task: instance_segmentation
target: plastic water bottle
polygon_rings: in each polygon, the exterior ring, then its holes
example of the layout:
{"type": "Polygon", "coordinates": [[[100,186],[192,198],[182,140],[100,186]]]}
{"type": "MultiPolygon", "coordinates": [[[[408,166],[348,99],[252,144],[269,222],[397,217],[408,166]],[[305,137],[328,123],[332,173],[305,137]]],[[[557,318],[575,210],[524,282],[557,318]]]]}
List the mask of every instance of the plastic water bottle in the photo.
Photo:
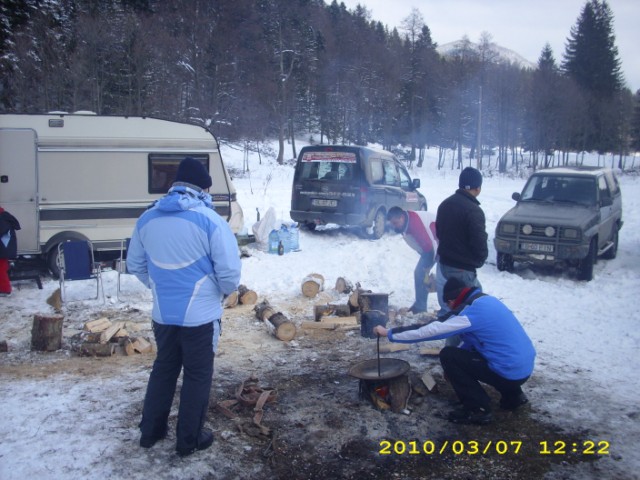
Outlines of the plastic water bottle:
{"type": "Polygon", "coordinates": [[[268,253],[272,254],[276,254],[278,253],[278,249],[279,241],[280,241],[278,231],[274,229],[270,233],[268,239],[268,253]]]}
{"type": "Polygon", "coordinates": [[[279,240],[281,241],[283,248],[283,253],[289,253],[291,249],[290,244],[290,236],[289,231],[285,225],[282,225],[279,231],[278,232],[279,240]]]}
{"type": "Polygon", "coordinates": [[[289,230],[290,240],[290,250],[293,251],[297,251],[300,249],[299,244],[299,231],[298,224],[294,223],[290,226],[289,230]]]}

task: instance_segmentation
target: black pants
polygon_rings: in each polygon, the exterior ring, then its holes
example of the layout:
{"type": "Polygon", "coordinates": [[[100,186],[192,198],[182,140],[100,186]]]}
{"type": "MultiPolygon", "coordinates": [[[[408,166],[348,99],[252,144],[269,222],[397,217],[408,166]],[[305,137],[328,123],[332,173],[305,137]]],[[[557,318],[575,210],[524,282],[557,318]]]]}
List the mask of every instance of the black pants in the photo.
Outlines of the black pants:
{"type": "Polygon", "coordinates": [[[212,380],[214,355],[213,350],[213,322],[196,327],[184,327],[161,324],[154,322],[153,328],[157,346],[157,356],[151,372],[145,397],[140,428],[142,435],[157,437],[163,436],[167,429],[167,422],[176,388],[177,378],[184,367],[182,390],[181,388],[177,429],[177,449],[187,449],[196,447],[197,439],[206,417],[212,380]]]}
{"type": "Polygon", "coordinates": [[[464,407],[470,410],[475,410],[482,408],[487,411],[491,411],[490,398],[479,382],[493,386],[502,396],[501,403],[508,405],[513,404],[517,398],[522,393],[521,386],[529,377],[517,380],[509,380],[492,371],[483,356],[476,352],[454,347],[444,347],[440,353],[440,360],[444,371],[453,388],[464,407]]]}

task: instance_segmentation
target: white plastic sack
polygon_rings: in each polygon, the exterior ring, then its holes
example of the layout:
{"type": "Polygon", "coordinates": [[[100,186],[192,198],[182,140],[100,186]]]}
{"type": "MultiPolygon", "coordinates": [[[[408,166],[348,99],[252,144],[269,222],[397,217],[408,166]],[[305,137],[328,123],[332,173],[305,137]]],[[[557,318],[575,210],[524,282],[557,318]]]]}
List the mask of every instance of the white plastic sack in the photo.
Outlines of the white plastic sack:
{"type": "Polygon", "coordinates": [[[274,208],[270,207],[260,221],[255,223],[252,227],[252,230],[254,235],[257,248],[262,251],[268,251],[269,245],[269,235],[272,230],[276,228],[276,216],[274,208]]]}

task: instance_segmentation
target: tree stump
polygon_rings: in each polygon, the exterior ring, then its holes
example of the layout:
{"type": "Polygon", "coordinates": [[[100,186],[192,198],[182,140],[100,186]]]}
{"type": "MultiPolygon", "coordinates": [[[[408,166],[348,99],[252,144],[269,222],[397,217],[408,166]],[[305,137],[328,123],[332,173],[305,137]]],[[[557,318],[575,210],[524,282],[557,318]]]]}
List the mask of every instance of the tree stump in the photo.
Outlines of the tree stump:
{"type": "Polygon", "coordinates": [[[323,290],[324,286],[324,277],[319,274],[313,273],[303,278],[301,287],[303,295],[308,298],[314,298],[319,292],[323,290]]]}
{"type": "Polygon", "coordinates": [[[46,316],[36,314],[33,321],[31,347],[32,351],[55,351],[60,349],[62,345],[62,331],[64,316],[60,315],[46,316]]]}
{"type": "Polygon", "coordinates": [[[247,288],[245,285],[239,285],[238,290],[238,298],[240,303],[244,305],[253,305],[257,303],[258,296],[256,292],[247,288]]]}

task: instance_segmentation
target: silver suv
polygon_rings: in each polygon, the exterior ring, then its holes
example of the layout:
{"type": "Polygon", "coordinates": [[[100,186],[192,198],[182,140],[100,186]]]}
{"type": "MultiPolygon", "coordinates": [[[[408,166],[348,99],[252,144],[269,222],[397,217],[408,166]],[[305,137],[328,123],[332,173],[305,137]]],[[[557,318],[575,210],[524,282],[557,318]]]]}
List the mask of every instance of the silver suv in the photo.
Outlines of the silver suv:
{"type": "Polygon", "coordinates": [[[578,279],[589,281],[593,279],[593,267],[599,256],[612,260],[617,254],[619,229],[623,226],[621,192],[617,178],[609,168],[564,167],[540,170],[530,177],[521,194],[515,193],[511,196],[518,204],[503,215],[496,228],[494,243],[497,253],[497,268],[502,271],[513,271],[515,261],[562,268],[573,267],[577,268],[578,279]]]}

